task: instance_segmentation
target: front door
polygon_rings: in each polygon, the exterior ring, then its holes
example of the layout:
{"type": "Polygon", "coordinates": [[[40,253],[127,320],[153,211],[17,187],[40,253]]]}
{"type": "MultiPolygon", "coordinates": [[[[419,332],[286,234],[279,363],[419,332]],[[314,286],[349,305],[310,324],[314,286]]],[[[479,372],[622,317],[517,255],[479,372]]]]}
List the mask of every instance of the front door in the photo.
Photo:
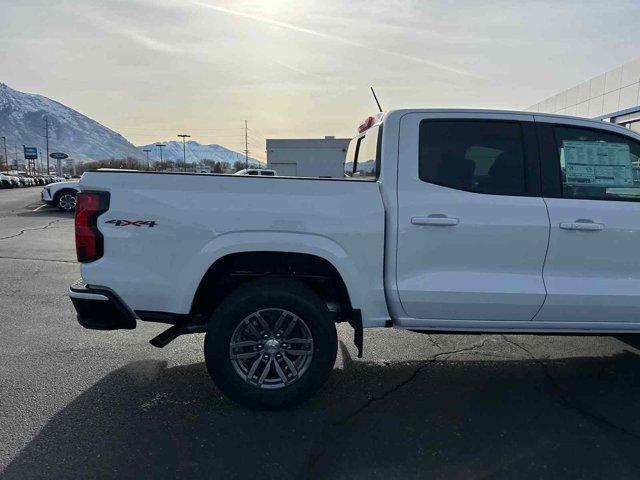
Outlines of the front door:
{"type": "Polygon", "coordinates": [[[548,242],[549,222],[546,208],[540,193],[536,135],[532,115],[488,114],[423,114],[406,114],[401,120],[398,180],[398,223],[397,286],[402,306],[407,316],[417,319],[529,321],[538,312],[545,298],[542,270],[548,242]]]}

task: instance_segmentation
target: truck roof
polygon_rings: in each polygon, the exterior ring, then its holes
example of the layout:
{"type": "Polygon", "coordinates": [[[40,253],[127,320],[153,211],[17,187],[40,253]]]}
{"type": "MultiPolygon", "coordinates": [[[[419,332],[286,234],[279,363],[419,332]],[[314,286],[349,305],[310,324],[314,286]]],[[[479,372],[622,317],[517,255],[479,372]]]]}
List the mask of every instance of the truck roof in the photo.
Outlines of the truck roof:
{"type": "Polygon", "coordinates": [[[595,126],[600,127],[604,126],[617,129],[627,134],[636,132],[622,126],[600,120],[591,119],[583,117],[527,111],[491,109],[455,108],[412,108],[410,109],[400,109],[390,110],[384,113],[384,119],[393,114],[401,116],[408,113],[458,113],[473,114],[477,113],[498,114],[503,114],[541,117],[573,120],[583,122],[591,123],[595,126]]]}

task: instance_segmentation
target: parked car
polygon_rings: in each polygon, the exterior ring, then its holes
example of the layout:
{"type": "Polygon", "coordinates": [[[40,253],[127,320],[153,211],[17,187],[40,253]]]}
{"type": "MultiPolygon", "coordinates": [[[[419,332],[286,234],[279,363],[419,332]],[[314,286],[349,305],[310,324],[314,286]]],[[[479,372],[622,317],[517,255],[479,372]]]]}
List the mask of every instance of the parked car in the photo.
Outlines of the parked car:
{"type": "Polygon", "coordinates": [[[0,173],[0,188],[6,189],[9,188],[14,188],[14,187],[13,183],[11,179],[12,178],[7,175],[0,173]]]}
{"type": "Polygon", "coordinates": [[[248,169],[243,169],[238,171],[233,174],[236,175],[240,175],[261,176],[276,176],[277,174],[275,170],[265,169],[259,169],[252,168],[248,169]]]}
{"type": "Polygon", "coordinates": [[[78,180],[68,181],[51,183],[44,188],[41,193],[41,197],[42,201],[50,205],[55,206],[61,210],[67,212],[71,212],[75,210],[76,206],[76,196],[80,189],[78,180]]]}
{"type": "Polygon", "coordinates": [[[35,185],[35,182],[31,176],[24,174],[19,174],[16,176],[18,176],[22,184],[26,187],[30,187],[35,185]]]}
{"type": "Polygon", "coordinates": [[[640,333],[640,181],[633,176],[640,157],[640,134],[613,124],[564,116],[517,112],[469,110],[399,110],[368,118],[360,127],[346,154],[359,178],[327,180],[302,178],[260,183],[248,176],[192,176],[138,172],[88,172],[81,178],[75,224],[77,253],[84,282],[69,289],[81,326],[97,329],[132,329],[140,320],[175,324],[151,342],[160,348],[184,333],[205,332],[204,353],[208,370],[221,391],[240,404],[262,408],[278,408],[300,403],[319,389],[332,371],[337,351],[336,322],[347,322],[354,328],[354,341],[361,354],[364,328],[389,327],[427,332],[480,332],[570,334],[640,333]]]}
{"type": "Polygon", "coordinates": [[[10,175],[11,180],[15,188],[16,187],[21,187],[22,185],[20,181],[19,177],[18,177],[14,175],[10,175]]]}

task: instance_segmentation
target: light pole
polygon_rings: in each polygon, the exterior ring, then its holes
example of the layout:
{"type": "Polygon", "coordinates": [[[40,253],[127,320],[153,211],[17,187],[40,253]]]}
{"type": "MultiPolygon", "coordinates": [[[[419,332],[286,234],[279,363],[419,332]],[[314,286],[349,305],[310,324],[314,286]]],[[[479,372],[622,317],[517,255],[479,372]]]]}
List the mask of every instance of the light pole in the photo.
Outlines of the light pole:
{"type": "Polygon", "coordinates": [[[163,160],[162,148],[166,146],[166,144],[159,143],[155,145],[158,147],[159,147],[160,153],[160,161],[162,164],[163,160]]]}
{"type": "Polygon", "coordinates": [[[152,151],[149,149],[143,149],[143,153],[144,152],[146,153],[147,167],[149,169],[150,169],[149,154],[152,151]]]}
{"type": "Polygon", "coordinates": [[[190,138],[190,135],[186,134],[178,134],[177,136],[181,138],[182,138],[183,146],[183,171],[187,172],[186,171],[186,138],[190,138]]]}
{"type": "Polygon", "coordinates": [[[48,118],[49,117],[45,116],[45,127],[46,147],[46,155],[47,169],[47,173],[45,174],[49,175],[49,166],[50,168],[49,161],[49,133],[48,122],[48,118]]]}
{"type": "Polygon", "coordinates": [[[3,136],[2,139],[3,139],[4,147],[4,153],[6,168],[7,171],[9,171],[9,166],[7,150],[6,141],[6,136],[3,136]]]}

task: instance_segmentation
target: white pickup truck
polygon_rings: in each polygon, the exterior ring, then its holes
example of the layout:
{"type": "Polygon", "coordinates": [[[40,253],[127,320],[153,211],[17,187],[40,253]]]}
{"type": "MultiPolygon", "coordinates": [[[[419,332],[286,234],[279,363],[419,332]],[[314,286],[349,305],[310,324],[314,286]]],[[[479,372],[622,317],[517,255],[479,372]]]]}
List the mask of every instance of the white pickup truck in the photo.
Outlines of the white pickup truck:
{"type": "Polygon", "coordinates": [[[398,110],[367,118],[348,148],[347,161],[355,164],[352,178],[330,179],[103,171],[84,173],[76,211],[76,242],[83,280],[69,289],[82,326],[95,329],[132,329],[141,320],[173,325],[151,342],[161,347],[183,333],[205,332],[204,353],[208,369],[217,386],[233,400],[249,407],[280,408],[306,400],[325,382],[334,365],[337,346],[335,322],[349,322],[354,329],[356,346],[362,352],[362,328],[390,327],[420,331],[603,334],[640,331],[640,136],[632,131],[603,122],[533,113],[471,110],[398,110]]]}

